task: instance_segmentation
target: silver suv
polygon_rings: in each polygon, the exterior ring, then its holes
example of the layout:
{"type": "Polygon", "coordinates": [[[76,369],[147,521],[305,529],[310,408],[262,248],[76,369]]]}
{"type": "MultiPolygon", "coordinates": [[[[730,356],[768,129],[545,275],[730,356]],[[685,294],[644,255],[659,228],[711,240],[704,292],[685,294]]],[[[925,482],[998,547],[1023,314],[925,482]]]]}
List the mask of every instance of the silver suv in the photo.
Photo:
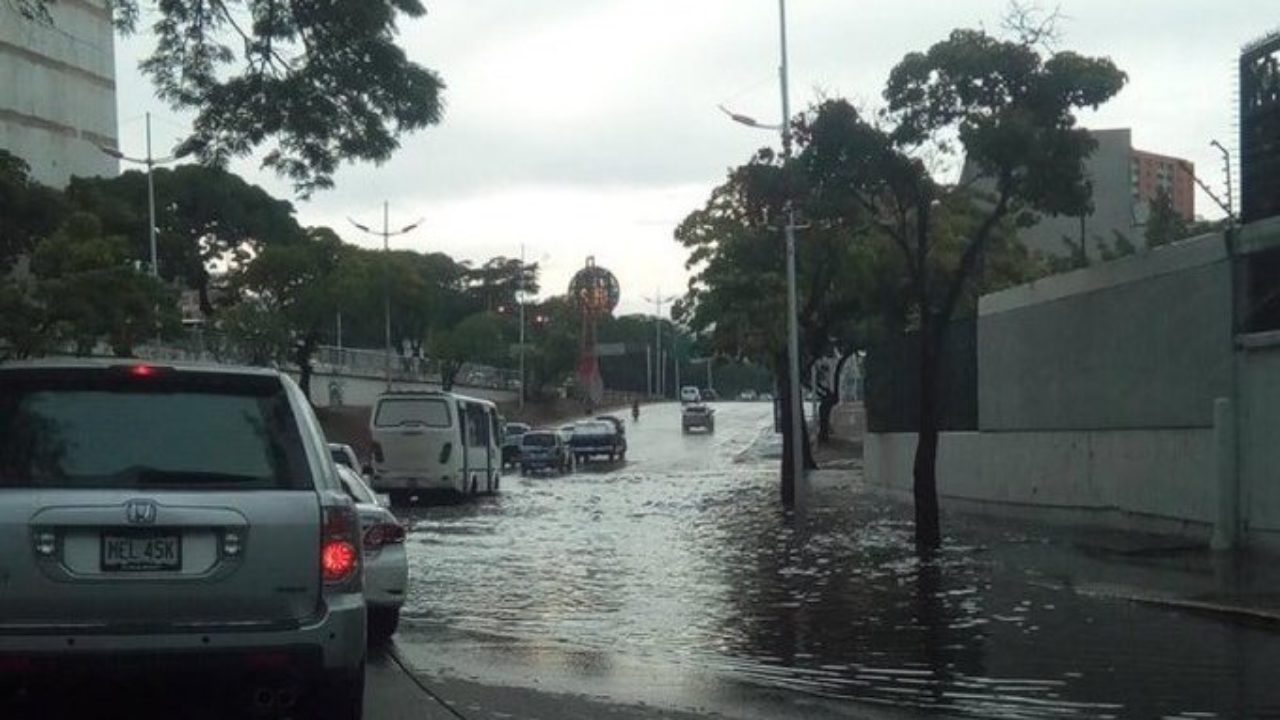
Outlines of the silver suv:
{"type": "MultiPolygon", "coordinates": [[[[258,714],[305,712],[307,717],[360,718],[362,709],[366,632],[358,516],[341,486],[311,407],[291,378],[271,370],[84,362],[0,364],[0,548],[0,686],[59,689],[75,674],[95,679],[135,671],[153,688],[157,674],[229,678],[236,699],[258,714]]],[[[128,680],[116,683],[120,693],[138,694],[128,680]]]]}

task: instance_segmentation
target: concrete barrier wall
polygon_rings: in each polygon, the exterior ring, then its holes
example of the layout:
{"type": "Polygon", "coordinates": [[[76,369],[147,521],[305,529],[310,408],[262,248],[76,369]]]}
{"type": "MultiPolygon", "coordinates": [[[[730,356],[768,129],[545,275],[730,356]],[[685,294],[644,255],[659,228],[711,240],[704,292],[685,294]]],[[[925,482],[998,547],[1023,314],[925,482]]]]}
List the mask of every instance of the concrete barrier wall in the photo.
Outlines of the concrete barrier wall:
{"type": "MultiPolygon", "coordinates": [[[[1209,428],[1182,428],[1161,430],[1128,430],[943,433],[940,437],[938,470],[939,494],[946,501],[987,504],[993,509],[1017,507],[1064,511],[1065,521],[1144,527],[1204,538],[1215,517],[1213,429],[1209,428]],[[1135,521],[1132,515],[1147,518],[1150,522],[1135,521]]],[[[869,483],[896,491],[910,492],[916,439],[915,433],[868,434],[864,442],[864,463],[869,483]]]]}
{"type": "Polygon", "coordinates": [[[1057,276],[982,297],[978,327],[979,430],[1065,430],[1191,427],[1211,426],[1213,399],[1231,396],[1232,332],[1231,272],[1222,235],[1208,235],[1085,269],[1057,276]]]}

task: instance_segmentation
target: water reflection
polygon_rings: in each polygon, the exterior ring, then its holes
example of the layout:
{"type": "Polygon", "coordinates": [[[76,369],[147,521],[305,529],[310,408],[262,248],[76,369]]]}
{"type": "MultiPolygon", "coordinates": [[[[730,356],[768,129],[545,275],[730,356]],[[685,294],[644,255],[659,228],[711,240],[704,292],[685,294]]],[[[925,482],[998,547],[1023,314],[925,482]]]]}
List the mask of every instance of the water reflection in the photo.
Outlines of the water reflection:
{"type": "Polygon", "coordinates": [[[603,678],[621,662],[710,673],[724,683],[979,717],[1280,716],[1280,689],[1267,678],[1280,659],[1280,644],[1270,632],[1075,593],[1045,570],[1058,561],[1032,542],[1020,553],[965,543],[984,536],[1018,548],[1016,532],[954,522],[942,554],[924,563],[915,556],[908,509],[856,493],[847,483],[820,490],[802,518],[778,510],[772,465],[733,462],[746,442],[723,412],[718,436],[695,445],[678,437],[645,439],[642,428],[633,429],[631,462],[614,472],[504,482],[505,494],[476,504],[413,511],[409,541],[415,582],[406,614],[447,653],[451,643],[486,638],[515,658],[552,651],[585,676],[603,678]]]}

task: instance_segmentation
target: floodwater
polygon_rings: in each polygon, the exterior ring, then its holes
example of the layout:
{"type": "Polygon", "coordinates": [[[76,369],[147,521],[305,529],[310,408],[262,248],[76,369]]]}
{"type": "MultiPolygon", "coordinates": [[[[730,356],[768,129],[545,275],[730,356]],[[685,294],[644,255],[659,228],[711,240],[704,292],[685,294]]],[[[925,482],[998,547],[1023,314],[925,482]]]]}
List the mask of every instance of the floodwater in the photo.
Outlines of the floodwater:
{"type": "Polygon", "coordinates": [[[767,404],[721,403],[715,435],[681,435],[676,406],[651,407],[628,431],[630,448],[626,464],[593,466],[564,477],[505,478],[501,494],[477,502],[407,510],[412,587],[400,644],[425,669],[497,681],[591,691],[593,695],[734,712],[771,702],[765,716],[820,717],[871,714],[1019,718],[1106,717],[1280,717],[1280,636],[1265,628],[1234,625],[1212,618],[1080,594],[1039,564],[1035,537],[977,522],[949,523],[947,548],[937,560],[922,564],[913,552],[909,508],[858,492],[851,481],[816,489],[809,511],[800,519],[778,509],[775,460],[763,458],[757,441],[771,418],[767,404]]]}

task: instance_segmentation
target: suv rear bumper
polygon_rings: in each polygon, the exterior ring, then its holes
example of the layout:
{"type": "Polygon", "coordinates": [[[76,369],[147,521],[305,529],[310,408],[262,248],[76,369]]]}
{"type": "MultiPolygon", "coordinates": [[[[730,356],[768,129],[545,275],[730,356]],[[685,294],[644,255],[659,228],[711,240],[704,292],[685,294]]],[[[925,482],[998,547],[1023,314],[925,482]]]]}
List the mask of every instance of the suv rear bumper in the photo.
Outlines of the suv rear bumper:
{"type": "Polygon", "coordinates": [[[329,597],[323,615],[290,628],[256,629],[222,625],[202,631],[186,630],[179,632],[118,632],[109,627],[24,627],[0,625],[0,658],[10,662],[23,658],[57,657],[65,659],[100,659],[149,653],[171,655],[245,656],[260,653],[279,652],[315,656],[319,661],[319,668],[325,672],[354,671],[364,661],[366,642],[366,606],[361,594],[344,594],[329,597]]]}

